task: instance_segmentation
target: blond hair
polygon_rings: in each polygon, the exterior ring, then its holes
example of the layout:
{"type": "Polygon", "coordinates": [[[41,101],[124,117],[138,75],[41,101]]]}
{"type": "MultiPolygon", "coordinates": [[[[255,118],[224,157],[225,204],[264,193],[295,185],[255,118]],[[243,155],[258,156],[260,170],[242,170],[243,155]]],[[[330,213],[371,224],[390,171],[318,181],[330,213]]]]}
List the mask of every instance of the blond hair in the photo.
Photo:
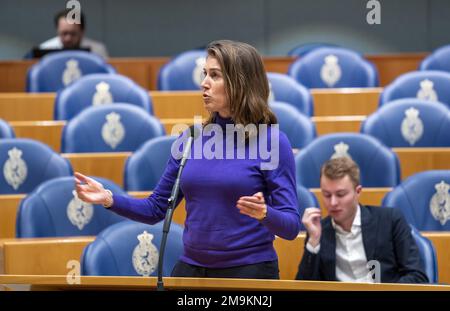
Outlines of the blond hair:
{"type": "Polygon", "coordinates": [[[344,176],[349,176],[352,183],[355,187],[360,185],[360,170],[357,164],[351,159],[347,157],[339,157],[337,158],[331,159],[325,162],[322,166],[321,170],[320,177],[324,176],[332,180],[336,180],[346,177],[344,176]]]}

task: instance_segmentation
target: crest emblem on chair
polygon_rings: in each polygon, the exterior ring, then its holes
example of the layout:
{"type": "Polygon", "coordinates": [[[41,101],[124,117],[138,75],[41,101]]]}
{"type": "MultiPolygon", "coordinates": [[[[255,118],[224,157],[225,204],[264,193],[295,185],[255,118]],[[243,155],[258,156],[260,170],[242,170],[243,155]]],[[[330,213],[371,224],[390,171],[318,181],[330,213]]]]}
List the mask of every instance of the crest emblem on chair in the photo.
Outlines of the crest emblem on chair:
{"type": "Polygon", "coordinates": [[[342,157],[347,157],[351,159],[351,157],[349,153],[348,155],[349,146],[343,142],[339,142],[341,143],[334,145],[334,147],[333,147],[335,151],[333,155],[332,154],[331,159],[342,157]]]}
{"type": "Polygon", "coordinates": [[[433,217],[443,225],[450,219],[450,195],[449,193],[450,185],[442,181],[435,185],[436,193],[432,197],[430,201],[430,210],[433,217]]]}
{"type": "Polygon", "coordinates": [[[81,231],[87,224],[89,224],[92,219],[94,213],[94,209],[92,204],[84,202],[78,198],[76,191],[74,190],[72,193],[74,197],[69,203],[67,207],[67,216],[71,223],[75,226],[81,231]]]}
{"type": "Polygon", "coordinates": [[[200,88],[202,80],[203,80],[203,72],[206,61],[207,60],[203,57],[200,57],[195,60],[196,65],[192,73],[192,78],[195,84],[200,88]]]}
{"type": "Polygon", "coordinates": [[[435,90],[434,89],[434,83],[430,80],[426,79],[420,82],[420,88],[418,92],[417,93],[417,98],[423,100],[434,101],[438,101],[438,96],[435,90]]]}
{"type": "Polygon", "coordinates": [[[419,116],[420,111],[412,107],[405,111],[405,117],[402,122],[401,127],[401,133],[404,139],[412,146],[421,138],[423,134],[424,126],[422,121],[419,116]]]}
{"type": "Polygon", "coordinates": [[[71,59],[66,62],[66,67],[63,73],[62,78],[62,79],[64,86],[66,86],[72,82],[80,78],[82,75],[81,71],[78,66],[78,61],[74,59],[71,59]]]}
{"type": "Polygon", "coordinates": [[[116,112],[112,112],[105,116],[106,121],[102,128],[102,137],[106,144],[109,145],[114,150],[117,146],[117,145],[121,143],[125,136],[125,130],[123,125],[120,120],[121,116],[116,112]]]}
{"type": "Polygon", "coordinates": [[[139,243],[134,249],[132,256],[133,267],[138,274],[142,276],[148,276],[152,274],[156,270],[158,263],[158,257],[159,255],[157,247],[152,243],[154,236],[145,231],[143,233],[137,236],[139,243]]]}
{"type": "Polygon", "coordinates": [[[113,98],[111,93],[109,92],[110,86],[108,83],[102,81],[96,85],[96,92],[93,96],[92,105],[98,105],[109,104],[113,103],[113,98]]]}
{"type": "Polygon", "coordinates": [[[9,159],[5,163],[3,169],[4,178],[9,185],[16,191],[20,186],[26,180],[27,176],[27,166],[25,162],[21,157],[23,153],[20,149],[15,147],[8,151],[9,159]]]}
{"type": "Polygon", "coordinates": [[[338,63],[338,58],[334,55],[327,55],[324,60],[324,64],[321,69],[320,75],[322,80],[328,87],[332,87],[340,80],[342,72],[340,67],[338,63]]]}

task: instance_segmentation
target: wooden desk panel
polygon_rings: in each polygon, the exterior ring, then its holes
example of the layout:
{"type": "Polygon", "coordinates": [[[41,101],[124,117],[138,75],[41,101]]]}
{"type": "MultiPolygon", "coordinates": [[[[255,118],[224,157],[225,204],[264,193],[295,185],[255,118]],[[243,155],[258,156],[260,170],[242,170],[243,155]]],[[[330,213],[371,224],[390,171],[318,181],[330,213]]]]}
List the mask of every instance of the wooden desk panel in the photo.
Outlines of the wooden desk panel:
{"type": "Polygon", "coordinates": [[[126,160],[130,156],[131,152],[119,152],[115,153],[68,153],[62,154],[63,157],[69,160],[73,168],[74,172],[80,172],[83,174],[92,176],[103,177],[113,181],[122,187],[123,187],[123,174],[126,160]]]}
{"type": "MultiPolygon", "coordinates": [[[[33,275],[37,274],[46,275],[66,274],[68,271],[66,265],[69,260],[79,260],[85,246],[93,241],[95,237],[76,237],[74,238],[53,238],[31,239],[13,239],[0,241],[0,255],[3,251],[4,270],[5,274],[26,274],[33,275]]],[[[294,280],[297,273],[299,264],[303,255],[303,249],[305,237],[305,233],[300,233],[297,238],[291,241],[284,240],[278,237],[275,239],[274,246],[279,258],[280,276],[281,280],[294,280]]],[[[436,249],[438,257],[439,283],[448,283],[450,280],[450,265],[447,264],[450,257],[450,233],[446,232],[424,232],[423,235],[431,239],[436,249]]]]}
{"type": "MultiPolygon", "coordinates": [[[[156,90],[157,86],[157,78],[160,68],[171,59],[168,57],[150,57],[148,58],[109,58],[107,61],[121,74],[128,76],[138,84],[147,89],[156,90]]],[[[378,70],[380,81],[380,85],[384,86],[395,78],[402,74],[410,71],[417,70],[421,61],[429,54],[427,53],[400,53],[396,54],[372,55],[364,55],[368,60],[374,63],[378,70]]],[[[26,75],[29,68],[37,60],[16,60],[12,61],[0,61],[0,92],[24,92],[26,83],[26,75]]],[[[272,72],[287,73],[289,67],[295,58],[287,56],[267,56],[262,58],[267,72],[272,72]]]]}
{"type": "MultiPolygon", "coordinates": [[[[369,115],[377,109],[379,93],[381,89],[338,89],[322,90],[314,89],[312,93],[314,100],[314,109],[315,117],[336,116],[342,116],[358,118],[369,115]]],[[[53,116],[55,93],[32,94],[22,93],[0,93],[0,117],[8,121],[48,121],[53,120],[53,116]]],[[[200,92],[159,92],[155,91],[149,93],[152,98],[155,116],[161,119],[172,119],[177,118],[192,119],[196,116],[200,116],[204,118],[208,117],[208,113],[205,109],[200,92]]]]}
{"type": "Polygon", "coordinates": [[[400,75],[409,72],[418,70],[420,64],[425,57],[429,55],[429,53],[403,53],[399,54],[368,55],[364,56],[370,61],[373,62],[377,69],[379,74],[380,85],[385,86],[390,83],[396,78],[400,75]]]}
{"type": "Polygon", "coordinates": [[[129,77],[142,87],[146,89],[157,90],[157,78],[160,70],[163,65],[167,63],[171,59],[168,57],[156,57],[152,58],[112,58],[108,60],[112,66],[116,69],[118,73],[129,77]]]}
{"type": "Polygon", "coordinates": [[[393,150],[398,156],[400,161],[401,169],[401,179],[403,180],[412,175],[422,171],[442,169],[446,170],[450,170],[450,148],[393,148],[393,150]]]}
{"type": "Polygon", "coordinates": [[[15,238],[16,224],[16,218],[17,212],[20,202],[25,196],[25,194],[17,194],[19,195],[13,194],[15,195],[0,195],[0,239],[9,238],[15,238]]]}
{"type": "Polygon", "coordinates": [[[379,97],[382,90],[381,88],[342,88],[340,89],[312,89],[311,93],[313,97],[314,107],[314,116],[365,116],[369,115],[377,110],[378,106],[379,97]]]}
{"type": "MultiPolygon", "coordinates": [[[[164,285],[166,290],[186,291],[187,290],[209,290],[256,291],[359,291],[450,291],[450,286],[441,285],[405,284],[369,284],[337,282],[298,281],[284,280],[231,279],[221,278],[180,278],[168,277],[164,279],[164,285]]],[[[65,275],[38,275],[34,276],[30,275],[2,275],[0,278],[0,284],[12,290],[19,288],[18,290],[43,290],[52,291],[73,290],[156,290],[157,277],[114,277],[80,276],[80,284],[69,285],[65,275]]]]}
{"type": "Polygon", "coordinates": [[[55,93],[27,94],[29,93],[0,93],[0,118],[1,118],[7,121],[44,121],[53,120],[55,93]]]}
{"type": "Polygon", "coordinates": [[[365,116],[323,116],[321,117],[312,117],[311,120],[315,123],[318,137],[319,136],[333,133],[342,132],[354,132],[359,133],[361,124],[366,118],[365,116]]]}

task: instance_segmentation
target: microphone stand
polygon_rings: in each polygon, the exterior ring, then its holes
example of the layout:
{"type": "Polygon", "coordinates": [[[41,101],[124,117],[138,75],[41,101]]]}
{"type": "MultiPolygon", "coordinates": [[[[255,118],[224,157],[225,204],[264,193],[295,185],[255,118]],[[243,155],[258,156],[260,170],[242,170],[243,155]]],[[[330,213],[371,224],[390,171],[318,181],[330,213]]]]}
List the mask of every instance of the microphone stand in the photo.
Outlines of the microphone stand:
{"type": "Polygon", "coordinates": [[[180,178],[188,157],[194,137],[194,130],[192,126],[191,129],[190,136],[188,139],[185,150],[184,150],[174,185],[172,189],[171,195],[168,200],[168,207],[165,218],[163,228],[163,235],[161,240],[159,256],[158,265],[157,291],[164,291],[163,276],[163,263],[165,250],[168,234],[169,233],[173,215],[175,209],[178,196],[179,192],[180,182],[180,178]]]}

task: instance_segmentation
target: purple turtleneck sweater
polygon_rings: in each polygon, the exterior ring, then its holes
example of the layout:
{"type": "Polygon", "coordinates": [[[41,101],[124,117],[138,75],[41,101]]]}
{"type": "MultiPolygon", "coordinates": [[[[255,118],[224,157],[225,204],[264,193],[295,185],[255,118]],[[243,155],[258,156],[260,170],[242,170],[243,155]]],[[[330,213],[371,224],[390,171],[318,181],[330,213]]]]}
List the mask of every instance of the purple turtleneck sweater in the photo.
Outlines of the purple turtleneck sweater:
{"type": "MultiPolygon", "coordinates": [[[[243,159],[189,159],[181,176],[181,189],[178,204],[184,196],[186,202],[186,218],[183,237],[184,251],[180,260],[189,264],[212,268],[224,268],[276,260],[277,256],[273,246],[274,235],[287,239],[295,239],[300,229],[300,217],[298,211],[295,176],[295,165],[290,143],[284,133],[269,128],[266,138],[270,149],[270,135],[276,135],[279,139],[279,164],[275,170],[261,170],[261,156],[251,159],[248,155],[248,145],[246,146],[247,156],[243,159]],[[267,207],[267,216],[262,222],[240,213],[236,205],[240,196],[250,196],[261,191],[264,195],[267,207]]],[[[114,203],[110,209],[118,214],[137,221],[152,224],[156,223],[164,219],[169,197],[178,171],[180,161],[171,157],[161,179],[151,195],[143,200],[123,196],[113,195],[114,203]]],[[[224,119],[217,116],[215,122],[225,129],[225,125],[231,123],[231,119],[224,119]]],[[[212,137],[204,134],[200,138],[205,143],[212,137]]],[[[223,143],[223,156],[227,154],[223,143]]],[[[191,154],[194,154],[194,143],[191,148],[191,154]]]]}

